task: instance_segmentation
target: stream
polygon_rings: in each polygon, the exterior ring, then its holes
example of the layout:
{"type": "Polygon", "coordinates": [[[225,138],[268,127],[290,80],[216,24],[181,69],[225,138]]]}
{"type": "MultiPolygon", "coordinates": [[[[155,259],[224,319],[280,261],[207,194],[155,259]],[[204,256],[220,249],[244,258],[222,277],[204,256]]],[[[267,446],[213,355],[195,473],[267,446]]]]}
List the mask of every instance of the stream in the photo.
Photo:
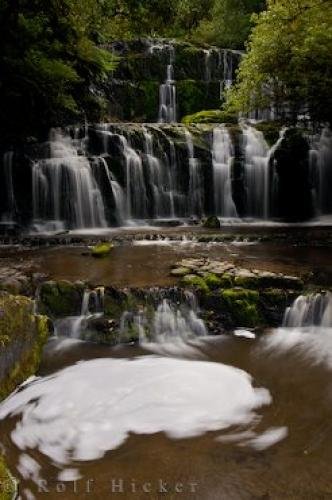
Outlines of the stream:
{"type": "MultiPolygon", "coordinates": [[[[67,498],[139,498],[256,499],[332,498],[331,438],[332,396],[331,376],[332,362],[332,300],[330,294],[298,298],[285,313],[283,326],[256,335],[241,328],[228,335],[210,336],[192,297],[185,305],[166,300],[160,301],[153,314],[141,311],[133,320],[141,331],[139,343],[123,344],[119,333],[119,343],[113,347],[79,340],[80,321],[75,323],[75,334],[63,337],[60,330],[46,344],[39,373],[27,381],[0,406],[0,440],[6,452],[6,461],[19,480],[21,498],[58,498],[61,493],[67,498]],[[148,328],[152,334],[148,337],[144,336],[148,328]]],[[[125,286],[173,285],[168,273],[172,262],[183,257],[204,255],[232,259],[238,263],[253,261],[256,267],[292,272],[296,268],[304,272],[322,267],[327,270],[326,282],[330,283],[329,249],[325,246],[308,248],[283,244],[233,241],[226,244],[206,244],[145,239],[116,247],[110,259],[97,260],[92,267],[81,247],[43,248],[22,251],[22,259],[54,278],[85,279],[125,286]]],[[[89,316],[89,296],[84,296],[81,313],[89,316]]],[[[101,314],[103,300],[97,295],[96,315],[101,314]]],[[[7,248],[3,259],[8,265],[13,257],[7,248]]]]}

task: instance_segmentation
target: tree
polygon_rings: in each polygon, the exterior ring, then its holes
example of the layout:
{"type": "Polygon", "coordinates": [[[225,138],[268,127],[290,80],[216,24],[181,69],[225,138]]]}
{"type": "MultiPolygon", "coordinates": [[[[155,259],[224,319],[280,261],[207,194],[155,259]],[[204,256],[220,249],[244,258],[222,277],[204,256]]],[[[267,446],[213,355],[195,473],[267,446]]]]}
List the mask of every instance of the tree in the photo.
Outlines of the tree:
{"type": "Polygon", "coordinates": [[[247,55],[243,58],[238,75],[238,83],[230,93],[226,108],[244,112],[274,106],[281,117],[287,112],[289,118],[296,120],[298,113],[309,113],[312,119],[318,121],[331,121],[332,109],[331,87],[332,83],[332,3],[328,0],[268,0],[268,9],[253,18],[256,24],[249,41],[247,55]]]}
{"type": "Polygon", "coordinates": [[[265,0],[215,0],[208,19],[202,21],[197,31],[196,35],[199,40],[218,45],[224,47],[236,49],[243,49],[249,34],[252,27],[251,15],[260,11],[265,7],[265,0]]]}
{"type": "Polygon", "coordinates": [[[99,37],[95,30],[96,25],[102,30],[101,23],[97,24],[95,19],[100,19],[101,10],[104,6],[104,1],[82,0],[47,0],[0,0],[0,44],[1,48],[0,75],[0,128],[1,140],[7,137],[23,136],[46,133],[49,127],[75,120],[97,108],[100,101],[90,93],[90,86],[96,81],[103,78],[114,65],[111,54],[97,47],[94,40],[99,37]]]}

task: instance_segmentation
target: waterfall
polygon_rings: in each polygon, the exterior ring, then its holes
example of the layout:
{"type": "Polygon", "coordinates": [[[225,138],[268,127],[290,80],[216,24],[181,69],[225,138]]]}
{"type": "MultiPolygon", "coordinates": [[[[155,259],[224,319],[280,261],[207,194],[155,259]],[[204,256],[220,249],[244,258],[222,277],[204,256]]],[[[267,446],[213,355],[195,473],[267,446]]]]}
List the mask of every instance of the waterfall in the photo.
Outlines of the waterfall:
{"type": "Polygon", "coordinates": [[[269,215],[269,193],[270,189],[269,168],[269,159],[270,157],[269,148],[262,133],[253,127],[246,125],[242,127],[243,131],[245,164],[245,178],[247,205],[247,215],[267,219],[269,215]]]}
{"type": "Polygon", "coordinates": [[[78,339],[82,338],[88,329],[88,322],[89,320],[102,317],[104,313],[104,288],[100,287],[93,290],[85,290],[82,297],[80,316],[72,316],[55,320],[54,325],[54,332],[56,336],[61,337],[63,336],[78,339]]]}
{"type": "Polygon", "coordinates": [[[211,80],[211,57],[213,52],[212,49],[204,49],[205,67],[205,80],[208,82],[212,81],[211,80]]]}
{"type": "Polygon", "coordinates": [[[200,169],[200,164],[199,160],[195,157],[194,152],[194,147],[193,142],[192,135],[188,129],[185,129],[185,137],[187,146],[189,166],[189,198],[188,202],[189,206],[189,214],[192,216],[201,216],[203,213],[203,198],[204,194],[202,183],[202,179],[200,169]]]}
{"type": "Polygon", "coordinates": [[[316,205],[316,209],[319,215],[332,213],[332,206],[330,192],[330,187],[332,180],[332,131],[328,128],[324,128],[318,140],[314,140],[312,146],[310,153],[310,166],[312,174],[314,178],[314,192],[316,205]]]}
{"type": "Polygon", "coordinates": [[[332,327],[332,292],[325,292],[327,293],[322,293],[305,296],[299,296],[295,301],[291,307],[287,308],[284,316],[283,325],[285,327],[313,327],[315,326],[328,328],[332,327]]]}
{"type": "Polygon", "coordinates": [[[224,217],[237,217],[237,211],[232,196],[232,187],[231,172],[234,155],[233,148],[230,136],[225,126],[221,125],[213,129],[212,161],[213,165],[214,191],[215,214],[224,217]]]}
{"type": "Polygon", "coordinates": [[[174,79],[174,68],[175,50],[173,45],[169,44],[157,44],[150,47],[150,52],[157,50],[167,51],[169,54],[169,62],[166,68],[166,81],[160,85],[159,94],[159,112],[158,123],[172,123],[177,121],[176,87],[174,79]]]}
{"type": "Polygon", "coordinates": [[[48,229],[61,229],[67,226],[74,228],[89,228],[106,227],[105,211],[102,196],[92,171],[88,158],[80,154],[75,141],[58,130],[52,130],[50,138],[50,158],[35,161],[32,168],[33,196],[33,208],[34,226],[37,230],[48,229]]]}
{"type": "Polygon", "coordinates": [[[118,224],[121,225],[125,222],[126,218],[126,201],[124,192],[118,181],[116,179],[114,175],[109,169],[108,165],[104,157],[99,157],[98,159],[101,163],[103,167],[113,196],[115,207],[115,214],[118,224]]]}
{"type": "Polygon", "coordinates": [[[144,146],[146,156],[149,170],[148,174],[154,202],[154,214],[156,218],[168,216],[173,217],[175,216],[174,203],[174,198],[173,177],[167,155],[165,155],[164,162],[155,156],[153,144],[153,134],[145,127],[143,127],[143,131],[145,143],[144,146]]]}
{"type": "Polygon", "coordinates": [[[182,342],[186,342],[207,335],[207,331],[203,320],[198,317],[197,311],[190,302],[178,305],[167,299],[163,299],[157,306],[152,314],[145,308],[133,315],[129,312],[125,312],[122,317],[120,334],[120,341],[128,329],[136,330],[139,336],[139,340],[142,345],[152,342],[158,344],[182,342]]]}
{"type": "Polygon", "coordinates": [[[7,197],[7,211],[3,214],[2,219],[3,222],[11,223],[14,222],[16,213],[16,204],[13,185],[13,165],[14,151],[9,151],[3,154],[3,164],[5,181],[7,197]]]}

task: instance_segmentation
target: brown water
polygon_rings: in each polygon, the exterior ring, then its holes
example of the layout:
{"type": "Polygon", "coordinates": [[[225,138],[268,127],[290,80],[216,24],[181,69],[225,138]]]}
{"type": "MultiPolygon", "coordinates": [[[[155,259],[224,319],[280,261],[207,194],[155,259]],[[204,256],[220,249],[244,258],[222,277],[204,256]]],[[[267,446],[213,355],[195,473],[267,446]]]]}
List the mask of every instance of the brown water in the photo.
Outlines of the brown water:
{"type": "MultiPolygon", "coordinates": [[[[228,428],[222,431],[204,433],[196,438],[170,440],[164,433],[141,435],[132,435],[118,448],[107,453],[102,459],[71,463],[70,467],[78,468],[83,477],[76,483],[70,482],[62,483],[56,479],[60,468],[53,465],[51,460],[37,450],[25,451],[41,465],[40,477],[47,481],[39,484],[47,488],[48,492],[39,492],[33,481],[24,479],[16,472],[21,481],[21,491],[27,488],[38,498],[92,498],[99,499],[116,497],[132,499],[136,498],[259,499],[327,499],[332,498],[332,389],[330,368],[322,363],[316,364],[317,359],[296,351],[262,351],[262,340],[249,341],[245,339],[221,338],[213,341],[207,341],[199,347],[197,356],[211,362],[224,363],[240,368],[253,376],[255,385],[269,389],[273,399],[273,403],[256,410],[258,416],[251,424],[228,428]],[[249,430],[259,435],[270,428],[287,427],[288,434],[286,438],[262,451],[257,450],[240,437],[233,443],[219,442],[218,438],[249,430]],[[112,491],[112,479],[119,483],[122,479],[123,493],[112,491]],[[160,479],[167,484],[167,493],[160,492],[160,479]],[[142,489],[146,482],[151,483],[151,493],[145,493],[142,489]],[[183,492],[177,494],[174,490],[178,483],[182,484],[183,492]],[[66,488],[61,496],[56,488],[66,488]],[[86,491],[89,478],[91,492],[86,491]],[[136,493],[131,490],[136,483],[136,493]],[[73,491],[75,483],[77,493],[73,491]]],[[[78,344],[56,356],[52,348],[46,351],[41,372],[43,376],[83,359],[106,358],[132,358],[143,353],[142,349],[125,347],[115,349],[87,344],[78,344]]],[[[8,418],[2,423],[0,437],[6,448],[8,462],[14,472],[21,452],[11,441],[10,433],[16,421],[8,418]]],[[[112,386],[112,379],[104,382],[112,386]]],[[[201,396],[197,394],[197,405],[201,396]]]]}
{"type": "MultiPolygon", "coordinates": [[[[91,498],[159,499],[164,498],[245,500],[258,499],[332,499],[332,330],[324,335],[317,331],[312,343],[290,349],[281,344],[266,350],[266,339],[274,338],[275,332],[267,332],[263,337],[253,340],[230,337],[204,339],[190,351],[192,369],[208,395],[210,389],[216,400],[227,403],[225,380],[218,376],[211,380],[192,357],[214,364],[239,368],[252,376],[254,387],[267,389],[271,393],[272,402],[254,410],[255,416],[246,423],[234,425],[231,419],[228,428],[210,431],[207,422],[216,410],[212,400],[204,404],[199,384],[191,406],[184,410],[176,406],[177,394],[188,383],[181,376],[168,387],[163,384],[158,394],[158,372],[136,389],[142,400],[136,411],[147,410],[147,417],[151,413],[162,414],[165,407],[174,412],[174,419],[187,417],[190,426],[191,413],[202,408],[201,429],[197,436],[174,439],[161,432],[132,433],[118,446],[106,452],[101,458],[82,461],[68,458],[62,465],[51,458],[47,449],[41,450],[43,439],[38,426],[29,430],[31,438],[39,443],[37,447],[22,449],[22,443],[16,442],[13,432],[17,425],[23,428],[28,418],[27,412],[21,423],[21,410],[27,411],[28,405],[23,405],[17,416],[7,417],[1,421],[0,440],[5,449],[8,465],[20,481],[21,498],[56,499],[91,498]],[[288,432],[272,445],[261,450],[254,443],[263,433],[282,428],[288,432]],[[76,482],[59,480],[62,469],[77,469],[82,477],[76,482]],[[155,408],[148,398],[151,390],[166,401],[155,408]],[[33,459],[29,466],[17,468],[22,454],[33,459]],[[38,481],[36,474],[36,462],[39,466],[38,481]],[[167,397],[169,388],[173,397],[167,397]],[[224,441],[233,435],[233,441],[224,441]]],[[[84,247],[55,247],[23,251],[1,251],[0,266],[10,266],[20,262],[32,271],[45,272],[52,278],[89,281],[93,283],[120,286],[172,285],[175,281],[168,275],[172,265],[181,258],[203,256],[230,260],[242,266],[300,275],[314,274],[311,280],[331,286],[332,270],[329,247],[306,247],[272,243],[253,245],[223,244],[186,244],[133,246],[129,244],[116,247],[106,259],[96,260],[87,255],[84,247]]],[[[127,360],[143,356],[156,356],[138,346],[119,346],[115,348],[88,343],[77,343],[59,349],[59,341],[52,339],[45,350],[39,375],[47,393],[66,367],[76,367],[76,362],[102,359],[127,360]],[[54,374],[53,379],[44,378],[54,374]]],[[[126,383],[131,384],[124,370],[121,383],[105,375],[95,389],[105,391],[99,402],[87,400],[90,380],[84,373],[84,365],[77,365],[80,375],[75,383],[75,393],[86,406],[83,410],[78,402],[74,409],[77,413],[75,425],[79,427],[86,413],[104,403],[126,383]]],[[[70,404],[66,397],[68,387],[64,383],[50,405],[70,404]]],[[[104,424],[97,415],[91,426],[83,427],[80,433],[98,433],[104,424]]],[[[117,424],[135,418],[124,411],[117,418],[117,424]]],[[[180,357],[187,358],[189,352],[184,348],[180,357]]],[[[195,392],[195,385],[187,388],[195,392]]],[[[59,421],[58,428],[65,425],[59,421]]],[[[229,386],[229,397],[233,394],[229,386]]]]}
{"type": "Polygon", "coordinates": [[[134,287],[155,286],[167,286],[176,283],[176,279],[170,276],[171,267],[179,260],[189,257],[206,257],[231,261],[240,266],[304,276],[311,275],[311,281],[324,285],[330,285],[332,281],[332,270],[331,251],[329,247],[318,246],[306,247],[273,243],[247,244],[219,244],[215,243],[205,244],[190,243],[184,244],[179,242],[170,244],[151,244],[135,246],[130,244],[116,246],[108,257],[101,259],[95,259],[88,255],[87,247],[54,247],[24,251],[13,249],[12,251],[4,250],[0,253],[0,267],[27,263],[26,267],[32,272],[42,272],[55,279],[82,280],[97,285],[130,286],[134,287]]]}

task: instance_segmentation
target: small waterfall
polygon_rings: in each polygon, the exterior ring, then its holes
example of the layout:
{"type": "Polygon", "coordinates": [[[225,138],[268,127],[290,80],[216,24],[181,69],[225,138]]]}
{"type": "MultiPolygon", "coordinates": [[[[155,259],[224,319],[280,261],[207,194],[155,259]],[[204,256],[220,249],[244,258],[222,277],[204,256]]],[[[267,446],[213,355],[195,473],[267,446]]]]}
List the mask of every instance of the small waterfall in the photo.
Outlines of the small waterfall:
{"type": "Polygon", "coordinates": [[[102,196],[92,171],[88,158],[79,154],[79,148],[75,141],[58,130],[52,130],[50,138],[50,158],[35,161],[32,169],[33,185],[33,205],[34,227],[38,230],[62,229],[67,226],[74,228],[89,228],[106,227],[105,211],[102,196]]]}
{"type": "Polygon", "coordinates": [[[232,196],[232,189],[231,172],[234,154],[230,136],[225,126],[221,125],[213,129],[213,142],[212,157],[213,167],[214,189],[214,194],[215,214],[224,217],[237,217],[237,211],[232,196]]]}
{"type": "Polygon", "coordinates": [[[269,193],[270,189],[269,168],[269,161],[270,155],[269,148],[262,133],[253,127],[247,125],[243,127],[244,152],[245,160],[245,179],[247,203],[247,215],[255,217],[262,217],[267,220],[269,214],[269,208],[270,198],[269,193]]]}
{"type": "Polygon", "coordinates": [[[210,82],[211,80],[211,57],[213,53],[213,49],[204,49],[205,67],[205,80],[206,82],[210,82]]]}
{"type": "Polygon", "coordinates": [[[126,218],[126,201],[124,192],[122,188],[116,179],[114,175],[110,170],[104,157],[98,157],[99,160],[104,168],[105,174],[108,180],[111,191],[113,196],[115,207],[115,213],[118,224],[121,225],[125,222],[126,218]]]}
{"type": "Polygon", "coordinates": [[[327,292],[325,293],[314,294],[306,296],[299,296],[295,301],[291,307],[287,308],[284,316],[283,325],[285,327],[289,327],[293,328],[298,327],[319,327],[332,328],[332,293],[327,292]]]}
{"type": "Polygon", "coordinates": [[[174,198],[173,177],[167,155],[164,162],[155,156],[153,144],[153,134],[145,127],[143,127],[143,131],[145,143],[144,146],[146,156],[149,169],[149,181],[151,186],[152,194],[154,201],[154,212],[155,217],[168,217],[166,216],[175,217],[174,202],[174,198]]]}
{"type": "Polygon", "coordinates": [[[173,67],[175,56],[175,50],[173,45],[169,44],[164,45],[154,45],[150,47],[150,51],[152,52],[156,50],[166,50],[169,54],[169,64],[167,64],[166,74],[166,78],[165,82],[160,85],[159,94],[159,112],[158,123],[173,123],[177,121],[177,111],[176,88],[174,77],[174,67],[173,67]]]}
{"type": "Polygon", "coordinates": [[[203,213],[203,200],[204,194],[200,169],[200,164],[199,160],[195,157],[194,152],[194,147],[193,142],[192,135],[188,129],[185,129],[185,135],[187,147],[188,154],[189,168],[189,198],[188,202],[189,206],[189,214],[192,216],[201,216],[203,213]]]}
{"type": "Polygon", "coordinates": [[[82,337],[87,330],[89,320],[102,317],[104,313],[104,288],[100,287],[93,290],[85,290],[82,298],[81,311],[79,316],[73,316],[59,319],[54,322],[54,332],[57,337],[67,337],[77,339],[83,338],[82,337]]]}
{"type": "Polygon", "coordinates": [[[329,186],[330,187],[332,180],[332,131],[328,128],[324,128],[318,140],[313,140],[312,148],[310,152],[310,164],[312,175],[314,179],[314,192],[316,205],[316,209],[319,215],[331,213],[332,211],[332,206],[329,186]]]}
{"type": "Polygon", "coordinates": [[[3,222],[11,223],[15,221],[16,209],[16,204],[13,185],[13,165],[14,151],[9,151],[3,154],[3,163],[5,182],[6,186],[7,200],[7,211],[3,214],[2,219],[3,222]]]}
{"type": "Polygon", "coordinates": [[[135,314],[128,312],[124,312],[121,323],[120,339],[129,328],[138,332],[139,340],[142,345],[149,343],[165,344],[166,343],[186,342],[207,335],[207,331],[203,320],[199,318],[193,304],[187,303],[177,304],[168,299],[163,299],[152,312],[145,308],[135,314]]]}
{"type": "Polygon", "coordinates": [[[223,59],[223,81],[224,87],[226,90],[230,88],[232,86],[233,82],[233,61],[232,52],[224,49],[220,52],[221,54],[220,58],[221,56],[223,59]]]}

